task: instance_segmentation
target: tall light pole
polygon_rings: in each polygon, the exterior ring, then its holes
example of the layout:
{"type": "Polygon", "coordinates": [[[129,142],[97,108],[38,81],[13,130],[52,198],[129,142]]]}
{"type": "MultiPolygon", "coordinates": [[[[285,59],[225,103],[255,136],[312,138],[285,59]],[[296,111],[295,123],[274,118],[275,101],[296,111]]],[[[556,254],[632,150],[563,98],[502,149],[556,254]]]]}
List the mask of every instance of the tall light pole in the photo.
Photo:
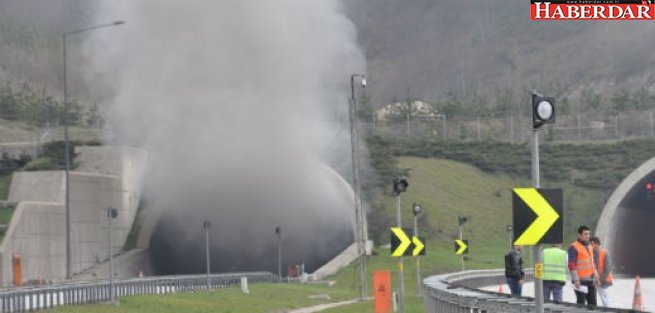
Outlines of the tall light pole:
{"type": "Polygon", "coordinates": [[[366,238],[364,230],[364,216],[361,203],[359,173],[359,160],[358,137],[357,112],[357,101],[355,93],[355,79],[359,77],[362,89],[367,86],[366,76],[361,74],[354,74],[350,76],[351,92],[351,96],[349,109],[349,113],[351,132],[351,139],[353,183],[356,226],[356,232],[357,250],[359,258],[360,299],[363,300],[367,298],[366,262],[365,242],[366,238]]]}
{"type": "MultiPolygon", "coordinates": [[[[414,215],[414,236],[418,238],[418,215],[422,212],[422,208],[420,204],[418,204],[414,203],[412,207],[412,211],[414,215]]],[[[421,294],[420,289],[421,276],[420,275],[420,256],[416,256],[416,294],[419,295],[421,294]]]]}
{"type": "Polygon", "coordinates": [[[206,261],[206,278],[207,290],[209,290],[211,286],[210,271],[210,241],[209,234],[210,222],[206,219],[203,223],[203,227],[205,231],[205,239],[206,261]]]}
{"type": "Polygon", "coordinates": [[[69,136],[68,134],[69,118],[68,83],[67,78],[67,40],[68,36],[94,30],[107,27],[123,25],[125,21],[114,21],[116,22],[86,27],[66,32],[62,35],[63,51],[63,72],[64,94],[64,109],[65,113],[64,120],[65,162],[65,199],[66,221],[66,278],[70,280],[72,277],[72,263],[71,240],[71,225],[70,202],[70,181],[69,177],[70,167],[69,136]]]}
{"type": "MultiPolygon", "coordinates": [[[[400,194],[406,191],[408,184],[407,180],[398,177],[394,177],[393,182],[393,189],[394,195],[396,199],[396,223],[398,228],[402,228],[401,212],[400,208],[401,204],[400,194]]],[[[404,271],[403,256],[398,257],[399,283],[399,313],[405,313],[404,300],[404,271]]]]}
{"type": "Polygon", "coordinates": [[[282,278],[281,261],[282,250],[281,241],[281,230],[280,226],[276,226],[275,228],[275,232],[278,238],[278,282],[281,282],[282,278]]]}

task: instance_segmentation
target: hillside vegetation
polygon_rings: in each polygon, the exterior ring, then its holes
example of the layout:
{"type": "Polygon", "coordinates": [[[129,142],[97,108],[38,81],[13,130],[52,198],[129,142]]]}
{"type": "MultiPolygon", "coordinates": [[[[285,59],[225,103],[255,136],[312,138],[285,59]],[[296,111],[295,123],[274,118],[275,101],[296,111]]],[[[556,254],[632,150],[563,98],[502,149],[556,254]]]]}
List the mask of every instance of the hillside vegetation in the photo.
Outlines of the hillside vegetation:
{"type": "MultiPolygon", "coordinates": [[[[421,219],[422,223],[435,234],[454,236],[458,214],[471,215],[474,221],[490,223],[482,226],[484,233],[471,234],[488,240],[507,237],[503,232],[510,219],[509,214],[511,207],[511,187],[531,186],[530,155],[529,145],[515,145],[504,143],[478,142],[447,142],[423,140],[399,140],[377,137],[373,137],[368,140],[373,166],[379,176],[370,179],[364,189],[371,206],[369,217],[371,235],[376,241],[384,242],[388,240],[386,233],[394,219],[394,205],[390,192],[391,178],[398,174],[407,175],[410,182],[410,189],[403,196],[406,211],[412,202],[422,203],[426,208],[428,214],[421,219]],[[462,163],[449,163],[441,159],[457,161],[462,163]]],[[[562,188],[564,192],[565,222],[565,234],[572,238],[576,225],[585,224],[594,227],[608,197],[623,179],[638,166],[655,155],[655,141],[647,139],[587,144],[549,144],[541,146],[541,184],[543,188],[562,188]]]]}

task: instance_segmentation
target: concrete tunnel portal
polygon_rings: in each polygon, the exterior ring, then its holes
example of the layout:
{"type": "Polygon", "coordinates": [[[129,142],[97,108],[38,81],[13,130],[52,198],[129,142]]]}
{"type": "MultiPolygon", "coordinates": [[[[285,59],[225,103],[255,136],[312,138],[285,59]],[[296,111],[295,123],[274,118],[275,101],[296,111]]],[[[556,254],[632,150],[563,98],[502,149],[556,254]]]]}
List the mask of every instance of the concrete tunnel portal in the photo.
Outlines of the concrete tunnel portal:
{"type": "MultiPolygon", "coordinates": [[[[266,271],[277,273],[278,239],[274,231],[276,223],[257,222],[258,227],[249,226],[245,221],[252,216],[230,214],[226,215],[219,212],[203,212],[199,214],[190,214],[184,211],[165,210],[150,218],[157,219],[149,234],[141,234],[149,237],[149,245],[147,250],[150,275],[198,274],[206,271],[204,231],[201,226],[204,218],[209,215],[211,224],[210,252],[211,256],[210,268],[213,273],[254,271],[266,271]]],[[[354,242],[354,210],[352,189],[348,183],[332,169],[324,165],[325,177],[329,177],[330,192],[310,194],[306,197],[307,201],[300,199],[294,199],[288,203],[299,208],[295,211],[303,213],[296,216],[285,216],[282,227],[282,274],[286,276],[288,267],[298,264],[304,264],[305,272],[311,273],[338,255],[354,242]],[[325,215],[324,212],[332,212],[336,214],[325,215]]],[[[246,208],[233,207],[232,211],[246,208]]]]}
{"type": "Polygon", "coordinates": [[[597,226],[597,234],[611,255],[615,274],[638,275],[649,277],[655,277],[655,250],[651,249],[652,245],[649,240],[655,238],[655,158],[652,158],[627,176],[610,197],[603,210],[597,226]]]}

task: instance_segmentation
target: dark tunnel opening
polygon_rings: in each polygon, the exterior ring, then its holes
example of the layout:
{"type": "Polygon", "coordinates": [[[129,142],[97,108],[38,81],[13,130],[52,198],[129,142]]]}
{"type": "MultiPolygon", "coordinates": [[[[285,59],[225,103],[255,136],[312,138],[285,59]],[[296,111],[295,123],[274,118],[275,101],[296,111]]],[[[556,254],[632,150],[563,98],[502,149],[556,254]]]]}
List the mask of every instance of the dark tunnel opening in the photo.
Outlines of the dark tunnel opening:
{"type": "MultiPolygon", "coordinates": [[[[198,225],[202,226],[202,221],[188,219],[185,224],[179,223],[185,219],[184,214],[168,214],[161,218],[154,230],[149,249],[149,256],[154,275],[197,274],[206,272],[205,237],[204,229],[198,225]],[[196,230],[189,232],[189,229],[181,229],[182,225],[195,225],[196,230]],[[183,237],[176,235],[184,232],[188,235],[183,237]]],[[[317,269],[339,254],[353,242],[352,227],[348,224],[337,225],[313,224],[314,233],[304,235],[292,226],[282,228],[282,237],[281,241],[282,253],[282,273],[285,277],[289,266],[304,264],[305,272],[310,273],[317,269]],[[312,240],[317,238],[314,234],[320,234],[323,241],[319,243],[312,240]]],[[[269,236],[262,238],[258,238],[256,242],[236,241],[232,238],[222,240],[216,236],[210,235],[210,265],[212,273],[217,273],[251,271],[267,271],[277,274],[278,268],[278,238],[271,227],[269,236]]],[[[221,223],[212,223],[212,228],[221,226],[221,223]]]]}
{"type": "Polygon", "coordinates": [[[615,272],[619,274],[648,276],[655,277],[655,267],[651,266],[655,263],[655,251],[649,248],[648,240],[655,237],[655,228],[652,223],[655,219],[655,172],[651,172],[634,185],[618,206],[613,222],[613,244],[608,249],[611,254],[615,272]]]}

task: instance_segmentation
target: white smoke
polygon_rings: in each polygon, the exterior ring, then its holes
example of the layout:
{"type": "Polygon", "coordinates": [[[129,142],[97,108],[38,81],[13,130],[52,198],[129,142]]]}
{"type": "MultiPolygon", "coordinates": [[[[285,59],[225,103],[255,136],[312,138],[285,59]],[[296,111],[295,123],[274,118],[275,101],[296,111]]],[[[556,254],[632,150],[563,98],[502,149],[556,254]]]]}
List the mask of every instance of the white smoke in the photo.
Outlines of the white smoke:
{"type": "MultiPolygon", "coordinates": [[[[345,112],[347,105],[350,74],[364,72],[364,58],[357,46],[354,26],[343,16],[339,0],[310,1],[306,0],[108,0],[98,9],[98,22],[125,20],[126,25],[104,31],[88,43],[96,65],[92,79],[99,80],[115,93],[109,112],[105,135],[109,143],[138,145],[149,150],[151,166],[145,188],[149,207],[183,213],[188,219],[180,222],[179,229],[201,229],[202,219],[209,218],[216,226],[215,235],[223,239],[238,237],[269,247],[275,225],[309,239],[320,235],[312,232],[347,222],[353,209],[319,166],[326,153],[348,145],[348,135],[334,126],[335,112],[345,112]],[[308,220],[308,226],[297,225],[308,220]]],[[[195,230],[176,237],[196,236],[195,230]]]]}

